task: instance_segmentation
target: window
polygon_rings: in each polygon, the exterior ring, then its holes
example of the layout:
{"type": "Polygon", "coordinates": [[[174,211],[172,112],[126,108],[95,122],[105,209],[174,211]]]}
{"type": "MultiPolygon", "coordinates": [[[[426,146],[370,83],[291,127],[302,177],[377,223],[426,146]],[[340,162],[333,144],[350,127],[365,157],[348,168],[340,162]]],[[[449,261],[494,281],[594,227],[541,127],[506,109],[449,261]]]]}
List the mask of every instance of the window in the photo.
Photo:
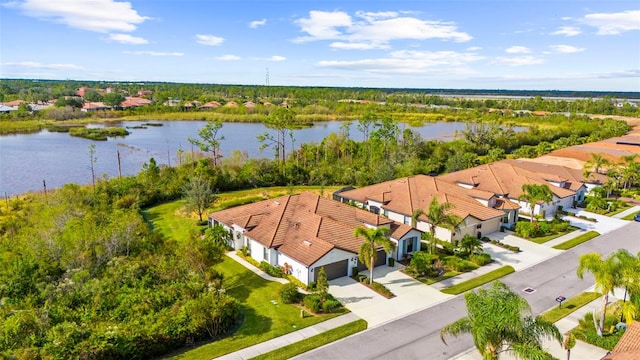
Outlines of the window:
{"type": "Polygon", "coordinates": [[[417,237],[413,237],[405,240],[406,246],[406,253],[410,253],[414,251],[414,248],[417,237]]]}
{"type": "Polygon", "coordinates": [[[380,208],[375,206],[370,206],[369,208],[370,212],[371,212],[378,215],[380,214],[380,208]]]}
{"type": "Polygon", "coordinates": [[[265,247],[264,249],[263,247],[263,257],[264,261],[269,262],[269,249],[265,247]]]}
{"type": "Polygon", "coordinates": [[[409,225],[411,224],[411,218],[410,216],[406,216],[405,214],[404,219],[404,224],[409,225]]]}

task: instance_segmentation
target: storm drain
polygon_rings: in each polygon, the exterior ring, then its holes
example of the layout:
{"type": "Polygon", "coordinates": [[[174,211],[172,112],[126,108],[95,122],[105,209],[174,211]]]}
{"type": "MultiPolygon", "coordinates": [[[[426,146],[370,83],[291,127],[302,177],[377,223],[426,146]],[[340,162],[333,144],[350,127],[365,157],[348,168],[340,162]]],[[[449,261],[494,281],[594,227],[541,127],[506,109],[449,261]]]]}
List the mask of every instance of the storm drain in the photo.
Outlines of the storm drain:
{"type": "Polygon", "coordinates": [[[526,287],[528,288],[523,289],[523,291],[530,294],[536,291],[536,290],[530,287],[526,287]]]}

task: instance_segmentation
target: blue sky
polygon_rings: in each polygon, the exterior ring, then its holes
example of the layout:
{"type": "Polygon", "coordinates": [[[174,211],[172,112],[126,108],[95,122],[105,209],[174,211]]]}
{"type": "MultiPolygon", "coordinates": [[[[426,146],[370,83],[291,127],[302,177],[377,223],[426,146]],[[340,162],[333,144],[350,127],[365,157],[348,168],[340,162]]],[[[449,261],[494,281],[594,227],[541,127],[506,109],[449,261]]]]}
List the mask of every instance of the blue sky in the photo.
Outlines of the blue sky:
{"type": "Polygon", "coordinates": [[[640,1],[543,0],[533,1],[508,0],[496,1],[467,0],[375,1],[238,0],[182,1],[160,0],[121,1],[117,0],[9,0],[1,4],[0,77],[124,81],[158,81],[264,85],[268,68],[270,85],[501,89],[640,91],[640,1]]]}

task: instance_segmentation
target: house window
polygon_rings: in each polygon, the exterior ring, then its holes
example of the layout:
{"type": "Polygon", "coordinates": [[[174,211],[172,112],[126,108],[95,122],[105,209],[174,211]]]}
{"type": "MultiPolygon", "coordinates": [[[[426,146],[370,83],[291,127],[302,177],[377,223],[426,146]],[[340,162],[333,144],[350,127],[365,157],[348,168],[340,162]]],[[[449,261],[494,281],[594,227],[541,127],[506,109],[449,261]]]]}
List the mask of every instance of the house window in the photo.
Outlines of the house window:
{"type": "Polygon", "coordinates": [[[371,212],[378,215],[380,214],[380,208],[376,206],[370,206],[369,208],[370,212],[371,212]]]}
{"type": "Polygon", "coordinates": [[[405,241],[406,245],[406,253],[410,253],[414,251],[415,241],[416,243],[416,237],[411,237],[413,238],[410,238],[405,241]]]}
{"type": "Polygon", "coordinates": [[[506,212],[502,219],[502,223],[509,223],[509,217],[510,217],[508,212],[506,212]]]}
{"type": "Polygon", "coordinates": [[[265,247],[264,249],[263,247],[263,257],[264,261],[269,262],[269,249],[265,247]]]}
{"type": "Polygon", "coordinates": [[[411,224],[411,218],[410,216],[406,216],[405,214],[404,219],[404,224],[409,225],[411,224]]]}

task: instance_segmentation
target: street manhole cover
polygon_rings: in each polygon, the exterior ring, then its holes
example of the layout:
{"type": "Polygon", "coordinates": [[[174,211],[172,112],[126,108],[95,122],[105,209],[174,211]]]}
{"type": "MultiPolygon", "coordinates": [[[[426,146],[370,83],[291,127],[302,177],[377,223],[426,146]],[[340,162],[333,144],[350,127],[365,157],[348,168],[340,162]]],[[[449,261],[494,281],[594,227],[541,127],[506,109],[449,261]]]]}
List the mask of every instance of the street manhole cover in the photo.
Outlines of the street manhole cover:
{"type": "Polygon", "coordinates": [[[523,291],[530,294],[536,291],[535,289],[528,287],[524,289],[523,290],[523,291]]]}

